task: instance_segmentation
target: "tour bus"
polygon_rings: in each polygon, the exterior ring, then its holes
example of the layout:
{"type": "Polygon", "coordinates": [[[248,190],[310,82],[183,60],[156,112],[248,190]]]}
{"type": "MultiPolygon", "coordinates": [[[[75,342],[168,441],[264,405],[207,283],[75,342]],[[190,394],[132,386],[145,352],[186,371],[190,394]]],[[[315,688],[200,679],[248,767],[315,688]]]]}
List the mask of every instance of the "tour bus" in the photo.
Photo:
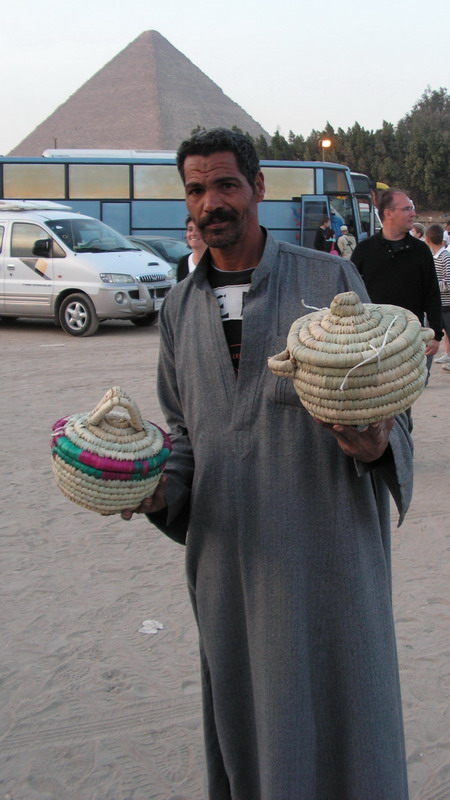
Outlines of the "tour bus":
{"type": "MultiPolygon", "coordinates": [[[[176,166],[175,152],[170,151],[86,150],[45,150],[41,157],[0,157],[0,198],[9,199],[63,201],[73,210],[99,219],[124,235],[159,235],[184,238],[186,210],[183,187],[176,166]]],[[[357,195],[348,166],[325,162],[285,161],[261,161],[261,168],[265,175],[266,195],[260,206],[260,221],[276,238],[313,248],[314,235],[324,216],[329,216],[336,236],[340,236],[340,226],[346,224],[359,242],[375,231],[373,205],[357,195]]]]}

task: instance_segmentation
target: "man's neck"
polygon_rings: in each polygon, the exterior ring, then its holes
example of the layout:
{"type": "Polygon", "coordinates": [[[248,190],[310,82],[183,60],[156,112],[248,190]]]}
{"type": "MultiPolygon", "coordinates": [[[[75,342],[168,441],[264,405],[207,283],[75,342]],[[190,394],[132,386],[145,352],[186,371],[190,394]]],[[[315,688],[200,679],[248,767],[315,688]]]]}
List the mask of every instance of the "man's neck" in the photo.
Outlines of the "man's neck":
{"type": "Polygon", "coordinates": [[[433,255],[437,254],[441,249],[445,249],[445,244],[441,243],[437,245],[432,242],[427,242],[428,245],[433,255]]]}
{"type": "Polygon", "coordinates": [[[255,267],[259,264],[264,250],[265,242],[265,235],[263,229],[259,228],[255,236],[250,237],[244,242],[239,242],[224,248],[210,248],[211,260],[216,268],[226,271],[240,271],[255,267]]]}
{"type": "Polygon", "coordinates": [[[406,237],[409,231],[398,231],[398,229],[390,227],[391,226],[384,224],[382,230],[382,237],[390,241],[397,241],[401,240],[406,237]]]}

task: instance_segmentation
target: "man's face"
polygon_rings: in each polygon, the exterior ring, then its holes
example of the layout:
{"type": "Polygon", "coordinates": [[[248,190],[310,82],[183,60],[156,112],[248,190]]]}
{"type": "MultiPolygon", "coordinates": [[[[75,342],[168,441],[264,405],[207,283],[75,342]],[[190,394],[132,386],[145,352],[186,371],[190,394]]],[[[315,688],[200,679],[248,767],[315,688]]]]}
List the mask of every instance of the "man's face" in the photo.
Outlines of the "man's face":
{"type": "Polygon", "coordinates": [[[385,210],[384,219],[388,224],[392,232],[397,234],[406,233],[411,230],[416,214],[414,203],[406,194],[398,192],[394,194],[394,200],[392,208],[385,210]]]}
{"type": "Polygon", "coordinates": [[[254,191],[244,175],[240,172],[234,153],[228,152],[220,152],[205,156],[195,155],[187,156],[184,163],[186,201],[189,214],[197,225],[204,241],[212,248],[224,248],[241,242],[256,224],[259,229],[257,205],[264,198],[264,177],[259,171],[255,180],[256,186],[254,191]]]}

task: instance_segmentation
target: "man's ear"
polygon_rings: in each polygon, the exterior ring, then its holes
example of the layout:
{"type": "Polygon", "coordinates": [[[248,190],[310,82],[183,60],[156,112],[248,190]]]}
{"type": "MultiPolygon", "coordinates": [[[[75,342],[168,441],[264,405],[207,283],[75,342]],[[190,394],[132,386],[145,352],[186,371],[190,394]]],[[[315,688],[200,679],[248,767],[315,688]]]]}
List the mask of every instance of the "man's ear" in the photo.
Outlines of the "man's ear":
{"type": "Polygon", "coordinates": [[[255,180],[255,194],[256,202],[260,202],[264,199],[265,193],[265,183],[264,176],[261,170],[257,174],[255,180]]]}

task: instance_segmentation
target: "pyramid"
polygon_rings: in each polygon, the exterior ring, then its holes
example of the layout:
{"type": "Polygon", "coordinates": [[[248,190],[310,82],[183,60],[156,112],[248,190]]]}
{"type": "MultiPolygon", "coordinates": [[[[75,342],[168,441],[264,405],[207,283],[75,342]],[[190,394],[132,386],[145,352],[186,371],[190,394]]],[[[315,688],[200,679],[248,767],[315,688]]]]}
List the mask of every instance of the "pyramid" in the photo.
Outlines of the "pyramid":
{"type": "Polygon", "coordinates": [[[146,31],[139,36],[96,73],[11,151],[10,156],[39,156],[48,148],[62,148],[160,150],[175,150],[197,125],[207,128],[221,126],[230,128],[234,125],[256,138],[261,135],[270,140],[269,134],[238,105],[225,95],[222,90],[187,58],[156,31],[146,31]]]}

